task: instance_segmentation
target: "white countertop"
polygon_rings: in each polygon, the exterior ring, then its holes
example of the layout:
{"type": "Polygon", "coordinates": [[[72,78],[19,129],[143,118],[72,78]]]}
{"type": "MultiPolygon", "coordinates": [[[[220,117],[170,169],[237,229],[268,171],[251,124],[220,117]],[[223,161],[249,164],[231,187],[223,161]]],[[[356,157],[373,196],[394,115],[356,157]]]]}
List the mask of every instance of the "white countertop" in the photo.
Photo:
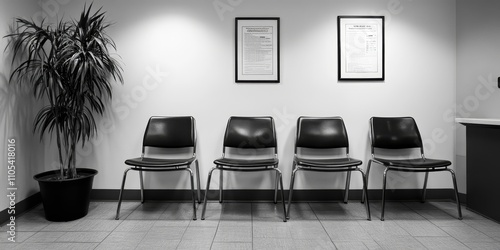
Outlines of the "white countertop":
{"type": "Polygon", "coordinates": [[[454,120],[458,123],[474,124],[487,125],[495,125],[500,126],[500,119],[479,118],[478,118],[457,118],[454,120]]]}

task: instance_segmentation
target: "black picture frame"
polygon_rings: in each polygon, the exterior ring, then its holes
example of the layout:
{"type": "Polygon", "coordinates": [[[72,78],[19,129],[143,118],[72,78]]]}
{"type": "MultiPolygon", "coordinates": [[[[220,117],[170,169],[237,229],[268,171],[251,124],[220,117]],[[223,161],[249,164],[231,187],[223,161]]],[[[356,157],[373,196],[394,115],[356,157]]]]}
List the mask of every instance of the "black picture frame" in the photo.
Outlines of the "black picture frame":
{"type": "Polygon", "coordinates": [[[338,81],[385,81],[385,16],[338,16],[337,22],[338,48],[338,81]]]}
{"type": "Polygon", "coordinates": [[[280,83],[280,17],[237,17],[235,20],[235,82],[240,83],[280,83]]]}

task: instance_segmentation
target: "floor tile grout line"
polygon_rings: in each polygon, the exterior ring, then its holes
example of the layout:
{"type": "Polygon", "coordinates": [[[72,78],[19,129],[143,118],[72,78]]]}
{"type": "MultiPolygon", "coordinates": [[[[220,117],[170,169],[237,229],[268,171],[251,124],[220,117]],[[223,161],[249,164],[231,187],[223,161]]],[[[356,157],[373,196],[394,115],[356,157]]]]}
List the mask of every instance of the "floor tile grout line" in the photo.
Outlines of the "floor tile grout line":
{"type": "Polygon", "coordinates": [[[137,249],[139,246],[140,242],[142,242],[142,241],[146,236],[149,231],[147,231],[147,233],[146,231],[140,240],[138,240],[138,242],[134,249],[137,249]]]}
{"type": "MultiPolygon", "coordinates": [[[[212,249],[213,245],[219,229],[221,219],[219,216],[219,218],[216,229],[214,235],[212,239],[212,241],[210,245],[210,249],[212,249]]],[[[221,204],[221,208],[222,210],[222,206],[221,204]]]]}
{"type": "MultiPolygon", "coordinates": [[[[442,236],[415,236],[417,237],[412,237],[417,241],[423,246],[428,249],[429,249],[429,248],[425,246],[423,242],[418,239],[420,237],[444,237],[442,236]]],[[[457,240],[457,242],[464,246],[467,249],[472,249],[470,248],[460,241],[457,240]]],[[[456,240],[455,238],[450,236],[452,238],[456,240]]]]}
{"type": "Polygon", "coordinates": [[[330,240],[330,242],[334,245],[335,249],[338,249],[337,245],[335,243],[326,229],[322,221],[322,220],[319,219],[315,211],[309,202],[307,203],[313,213],[316,217],[316,219],[321,225],[323,229],[328,236],[330,240]]]}
{"type": "MultiPolygon", "coordinates": [[[[416,210],[410,208],[412,211],[420,215],[426,221],[430,223],[438,228],[442,231],[445,232],[448,237],[450,237],[454,239],[465,247],[471,249],[467,246],[461,241],[455,237],[449,234],[449,233],[442,229],[442,226],[439,226],[434,223],[427,218],[423,216],[416,210]]],[[[442,236],[414,236],[403,227],[396,221],[396,224],[409,234],[412,237],[416,240],[420,242],[420,244],[424,245],[425,248],[425,246],[421,241],[416,238],[419,237],[444,237],[442,236]]],[[[438,208],[436,210],[442,211],[444,209],[438,208]]],[[[402,204],[406,206],[408,205],[404,204],[402,204]]]]}
{"type": "MultiPolygon", "coordinates": [[[[104,242],[104,239],[108,237],[113,231],[109,232],[104,232],[107,233],[106,237],[100,242],[80,242],[76,241],[66,242],[58,242],[61,243],[97,243],[99,245],[103,240],[104,242]]],[[[67,231],[66,233],[68,233],[67,231]]],[[[56,241],[57,243],[57,240],[56,241]]]]}
{"type": "MultiPolygon", "coordinates": [[[[115,233],[116,228],[118,228],[123,222],[124,221],[127,219],[130,214],[128,215],[124,218],[121,221],[119,217],[118,220],[118,221],[120,221],[116,227],[111,231],[109,233],[104,239],[103,238],[101,242],[99,242],[99,243],[94,249],[98,248],[100,244],[101,245],[114,231],[115,233]]],[[[116,218],[117,217],[113,218],[113,220],[117,220],[116,218]]],[[[135,212],[135,209],[134,210],[135,212]]]]}
{"type": "MultiPolygon", "coordinates": [[[[134,208],[130,213],[126,215],[123,219],[124,220],[128,219],[128,217],[134,213],[143,203],[140,203],[136,208],[135,206],[135,210],[134,208]]],[[[120,219],[119,217],[118,219],[120,219]]]]}
{"type": "Polygon", "coordinates": [[[251,203],[251,209],[250,207],[251,213],[251,238],[252,236],[251,248],[254,249],[254,229],[253,231],[254,227],[254,219],[252,205],[251,203]]]}
{"type": "MultiPolygon", "coordinates": [[[[87,232],[101,232],[106,233],[106,237],[105,237],[99,242],[81,242],[77,241],[69,242],[59,242],[58,239],[64,238],[64,234],[58,237],[53,242],[45,243],[41,242],[28,244],[55,244],[55,246],[62,244],[69,243],[87,243],[92,244],[96,247],[102,246],[102,244],[113,232],[117,232],[117,228],[129,219],[121,219],[111,231],[107,230],[99,231],[92,231],[84,230],[76,231],[72,230],[52,231],[41,231],[45,228],[50,227],[50,225],[57,226],[57,224],[53,224],[52,222],[48,222],[48,224],[42,226],[30,232],[34,234],[29,236],[22,242],[19,244],[27,243],[28,239],[32,237],[39,232],[59,232],[64,233],[87,232]]],[[[482,243],[493,244],[498,244],[500,243],[496,237],[490,236],[487,231],[483,230],[475,224],[470,223],[477,221],[482,221],[473,216],[469,219],[465,218],[468,223],[461,224],[457,224],[445,225],[440,226],[432,221],[432,217],[427,218],[423,216],[419,210],[411,209],[411,212],[422,216],[417,221],[426,222],[444,231],[443,228],[452,227],[464,227],[469,228],[480,233],[485,236],[485,241],[482,243]]],[[[307,203],[307,207],[304,208],[311,211],[314,216],[315,217],[311,217],[312,221],[316,221],[320,222],[322,229],[327,233],[328,237],[335,247],[338,246],[333,242],[332,237],[326,230],[326,226],[325,222],[330,221],[335,221],[335,219],[330,220],[328,219],[320,219],[318,213],[313,208],[311,203],[307,203]]],[[[253,231],[255,224],[257,218],[261,219],[260,214],[255,212],[259,209],[259,205],[254,207],[257,203],[250,203],[250,207],[251,234],[252,239],[251,244],[252,250],[254,247],[254,231],[253,231]]],[[[80,221],[76,222],[74,225],[70,225],[69,228],[75,227],[81,223],[86,224],[93,221],[108,221],[113,222],[114,218],[85,218],[80,221]]],[[[436,237],[450,237],[449,240],[453,239],[460,242],[460,246],[464,245],[466,247],[465,243],[451,234],[445,231],[445,233],[441,236],[418,236],[408,235],[412,238],[417,240],[421,237],[427,237],[431,238],[436,237]]],[[[210,246],[211,248],[214,247],[215,241],[215,237],[220,228],[221,224],[221,218],[218,218],[214,236],[211,241],[210,246]]],[[[362,243],[367,247],[371,245],[371,243],[361,238],[356,238],[355,242],[356,241],[362,243]]],[[[438,208],[437,211],[443,211],[442,207],[450,206],[448,204],[437,204],[438,208]]],[[[149,228],[142,237],[143,238],[138,239],[140,243],[144,239],[149,231],[150,233],[152,228],[149,228]]],[[[404,209],[410,206],[412,204],[400,204],[403,202],[397,201],[396,203],[403,205],[401,208],[404,209]]],[[[31,216],[42,216],[41,214],[37,213],[30,214],[28,213],[27,217],[31,218],[31,216]]],[[[188,226],[198,226],[190,220],[188,226]]],[[[347,220],[356,223],[361,223],[360,220],[347,220]]],[[[409,228],[405,229],[404,226],[402,229],[409,234],[409,228]]],[[[155,221],[157,221],[153,219],[149,219],[145,221],[155,221]]],[[[374,244],[380,246],[375,240],[374,244]]],[[[140,208],[140,206],[133,209],[136,210],[140,208]]],[[[180,242],[177,242],[177,248],[178,248],[180,242]]],[[[398,219],[394,219],[393,221],[398,222],[398,219]]],[[[166,219],[162,221],[169,221],[169,219],[166,219]]],[[[184,231],[182,235],[185,235],[186,231],[184,231]]],[[[490,221],[492,220],[484,219],[486,221],[490,221]]],[[[371,238],[373,241],[374,239],[372,236],[371,238]]],[[[419,242],[423,245],[425,243],[419,242]]],[[[137,220],[139,221],[143,221],[145,220],[137,220]]],[[[166,210],[163,211],[164,214],[166,210]]],[[[395,211],[397,212],[397,208],[395,211]]]]}
{"type": "MultiPolygon", "coordinates": [[[[466,226],[471,228],[477,231],[490,239],[491,239],[496,242],[498,242],[498,241],[488,235],[487,235],[484,233],[469,225],[465,223],[463,223],[467,225],[466,226]]],[[[464,245],[466,244],[464,242],[445,231],[448,235],[464,245]]],[[[460,227],[458,226],[448,226],[451,227],[460,227]]],[[[444,231],[441,227],[439,228],[444,231]]]]}
{"type": "Polygon", "coordinates": [[[180,244],[182,241],[182,239],[186,233],[186,232],[190,225],[192,221],[191,220],[185,228],[183,232],[181,237],[180,238],[180,239],[175,248],[176,249],[178,249],[180,244]]]}

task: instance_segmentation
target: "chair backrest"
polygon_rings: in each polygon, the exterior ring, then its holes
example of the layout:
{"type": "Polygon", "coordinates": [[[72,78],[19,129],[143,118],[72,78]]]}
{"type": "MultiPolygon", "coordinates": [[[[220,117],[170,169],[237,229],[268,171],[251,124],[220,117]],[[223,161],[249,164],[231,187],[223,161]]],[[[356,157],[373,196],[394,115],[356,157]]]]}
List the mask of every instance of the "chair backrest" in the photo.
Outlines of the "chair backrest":
{"type": "Polygon", "coordinates": [[[241,117],[231,116],[228,121],[225,133],[223,145],[225,150],[226,147],[246,149],[275,148],[276,153],[277,143],[274,121],[272,117],[241,117]]]}
{"type": "Polygon", "coordinates": [[[342,117],[308,117],[300,116],[297,121],[297,132],[295,146],[295,153],[297,153],[297,147],[318,149],[341,148],[346,148],[347,154],[349,145],[347,132],[342,117]]]}
{"type": "Polygon", "coordinates": [[[393,149],[397,149],[420,148],[422,155],[423,153],[423,146],[421,136],[415,121],[412,117],[373,117],[370,119],[371,133],[372,155],[374,152],[374,148],[393,149]]]}
{"type": "Polygon", "coordinates": [[[196,139],[195,120],[192,116],[169,117],[164,117],[154,116],[150,118],[144,134],[143,143],[143,151],[145,147],[174,148],[178,148],[191,147],[196,148],[196,139]]]}

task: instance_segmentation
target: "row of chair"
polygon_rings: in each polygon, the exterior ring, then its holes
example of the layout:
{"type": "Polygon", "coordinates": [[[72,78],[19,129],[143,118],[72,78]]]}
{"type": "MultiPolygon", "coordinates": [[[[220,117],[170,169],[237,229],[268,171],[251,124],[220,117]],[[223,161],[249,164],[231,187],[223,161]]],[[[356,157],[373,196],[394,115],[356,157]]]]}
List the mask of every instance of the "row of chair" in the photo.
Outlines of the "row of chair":
{"type": "MultiPolygon", "coordinates": [[[[219,202],[223,203],[223,171],[274,171],[276,175],[275,182],[274,203],[277,203],[279,184],[282,200],[284,216],[284,221],[290,218],[290,209],[292,201],[295,178],[298,171],[347,172],[344,200],[347,204],[351,173],[353,171],[361,172],[363,184],[363,195],[362,200],[365,204],[367,219],[371,220],[370,209],[367,189],[370,170],[372,163],[377,163],[384,166],[381,220],[384,220],[387,175],[389,171],[420,172],[425,172],[425,177],[422,193],[422,202],[425,201],[427,182],[429,172],[447,171],[451,172],[458,212],[458,218],[462,219],[461,209],[458,194],[455,172],[448,168],[452,162],[445,160],[425,158],[422,139],[415,120],[411,117],[371,117],[370,122],[371,152],[372,156],[367,166],[366,173],[360,168],[362,161],[349,156],[349,144],[347,130],[341,117],[298,117],[291,180],[288,201],[288,210],[286,207],[283,187],[282,174],[278,167],[277,140],[273,117],[238,117],[234,116],[229,118],[224,136],[222,157],[214,161],[215,166],[209,171],[201,219],[205,219],[205,214],[209,189],[213,171],[218,169],[220,173],[219,190],[219,202]],[[376,156],[376,150],[410,149],[411,148],[420,149],[420,158],[400,158],[394,159],[376,156]],[[302,154],[302,149],[319,150],[333,149],[343,151],[330,157],[320,159],[302,154]],[[238,152],[248,150],[271,150],[266,158],[242,157],[238,152]]],[[[124,164],[131,165],[124,172],[118,203],[116,217],[118,221],[127,172],[131,170],[140,171],[141,202],[144,202],[144,196],[143,171],[186,171],[190,174],[193,208],[193,220],[196,220],[196,200],[201,203],[199,167],[196,157],[196,138],[195,119],[189,116],[184,117],[151,117],[144,133],[142,152],[141,157],[126,160],[124,164]],[[170,149],[177,148],[191,148],[192,154],[187,158],[179,159],[148,157],[146,149],[150,147],[170,149]],[[197,195],[194,186],[194,174],[190,167],[194,163],[196,168],[197,195]]]]}

